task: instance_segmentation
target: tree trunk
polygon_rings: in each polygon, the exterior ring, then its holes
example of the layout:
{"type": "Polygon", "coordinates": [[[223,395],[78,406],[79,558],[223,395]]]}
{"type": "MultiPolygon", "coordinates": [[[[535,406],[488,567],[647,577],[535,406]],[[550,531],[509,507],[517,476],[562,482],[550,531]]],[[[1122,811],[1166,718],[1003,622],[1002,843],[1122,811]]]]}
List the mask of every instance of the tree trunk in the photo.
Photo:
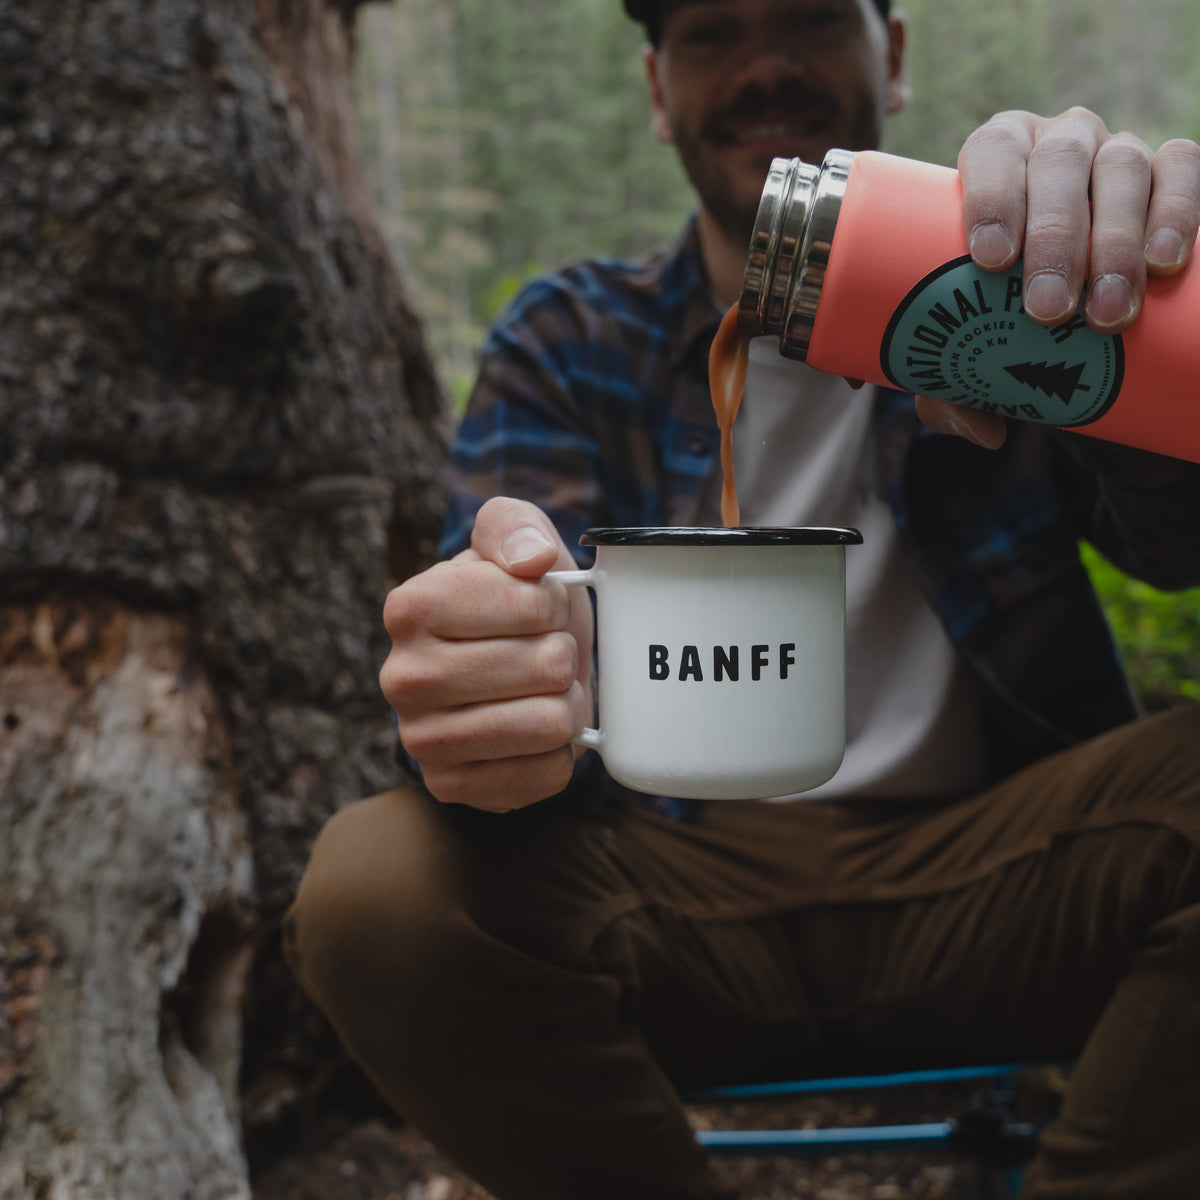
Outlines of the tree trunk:
{"type": "Polygon", "coordinates": [[[0,0],[0,1197],[225,1198],[251,1194],[247,1148],[267,1162],[315,1110],[373,1104],[366,1091],[329,1089],[352,1074],[280,963],[276,930],[318,827],[337,806],[398,781],[391,720],[375,679],[386,648],[378,614],[389,585],[429,561],[439,509],[446,412],[418,327],[368,216],[359,175],[349,73],[355,0],[189,0],[0,0]]]}

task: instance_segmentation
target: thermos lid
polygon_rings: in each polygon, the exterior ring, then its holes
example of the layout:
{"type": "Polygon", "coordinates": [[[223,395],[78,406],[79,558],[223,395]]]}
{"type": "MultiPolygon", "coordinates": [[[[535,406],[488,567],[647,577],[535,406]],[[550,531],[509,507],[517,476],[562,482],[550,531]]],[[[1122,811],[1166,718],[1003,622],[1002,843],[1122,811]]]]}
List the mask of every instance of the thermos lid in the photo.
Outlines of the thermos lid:
{"type": "Polygon", "coordinates": [[[774,158],[768,173],[755,219],[739,303],[739,325],[763,333],[774,333],[780,337],[780,351],[789,358],[806,358],[832,240],[854,153],[847,150],[830,150],[819,168],[797,159],[774,158]]]}

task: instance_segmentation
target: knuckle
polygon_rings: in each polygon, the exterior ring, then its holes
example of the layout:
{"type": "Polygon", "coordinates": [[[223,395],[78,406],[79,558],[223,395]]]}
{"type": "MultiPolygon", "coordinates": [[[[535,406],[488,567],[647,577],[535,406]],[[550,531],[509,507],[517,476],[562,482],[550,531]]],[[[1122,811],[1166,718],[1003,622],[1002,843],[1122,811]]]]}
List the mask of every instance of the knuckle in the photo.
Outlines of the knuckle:
{"type": "Polygon", "coordinates": [[[1067,136],[1080,141],[1087,146],[1090,154],[1109,134],[1106,122],[1095,113],[1080,105],[1072,105],[1056,116],[1045,120],[1035,119],[1040,140],[1062,136],[1067,136]]]}
{"type": "Polygon", "coordinates": [[[566,623],[566,589],[543,586],[540,581],[516,581],[513,600],[517,625],[522,631],[541,632],[557,628],[566,623]]]}
{"type": "Polygon", "coordinates": [[[572,778],[574,763],[574,757],[570,747],[566,746],[548,755],[546,759],[545,778],[546,795],[556,794],[567,787],[572,778]]]}
{"type": "Polygon", "coordinates": [[[539,649],[540,659],[540,675],[548,689],[559,692],[565,692],[574,681],[577,671],[578,655],[575,640],[568,633],[555,631],[545,638],[539,649]]]}
{"type": "Polygon", "coordinates": [[[1040,138],[1030,151],[1030,169],[1050,168],[1054,169],[1090,166],[1094,152],[1093,144],[1076,131],[1068,128],[1057,128],[1040,138]]]}
{"type": "Polygon", "coordinates": [[[1039,213],[1030,217],[1027,232],[1026,260],[1036,257],[1038,269],[1048,269],[1069,270],[1074,260],[1074,251],[1081,240],[1079,225],[1070,219],[1070,213],[1039,213]]]}
{"type": "Polygon", "coordinates": [[[1160,160],[1173,166],[1177,166],[1194,171],[1200,171],[1200,145],[1189,139],[1178,138],[1168,140],[1160,148],[1155,157],[1160,160]]]}
{"type": "Polygon", "coordinates": [[[477,511],[471,533],[471,545],[477,548],[491,527],[505,522],[512,509],[512,501],[505,497],[491,497],[484,502],[477,511]]]}
{"type": "Polygon", "coordinates": [[[407,707],[428,689],[431,678],[429,671],[421,668],[419,660],[413,656],[392,652],[380,670],[380,686],[385,697],[394,708],[401,709],[407,707]]]}
{"type": "Polygon", "coordinates": [[[1113,135],[1100,146],[1096,155],[1097,162],[1127,169],[1138,169],[1149,168],[1153,155],[1148,145],[1137,136],[1127,132],[1122,132],[1113,135]]]}
{"type": "Polygon", "coordinates": [[[576,732],[576,728],[569,699],[556,697],[536,700],[530,704],[527,729],[530,745],[534,752],[544,753],[567,746],[576,732]]]}
{"type": "Polygon", "coordinates": [[[393,696],[400,696],[396,667],[391,654],[379,670],[378,681],[381,691],[390,704],[394,705],[393,696]]]}
{"type": "Polygon", "coordinates": [[[967,137],[959,154],[960,168],[966,161],[978,157],[980,161],[992,156],[1008,159],[1027,152],[1029,141],[1026,131],[1016,118],[1020,115],[1012,113],[1000,113],[983,125],[978,127],[967,137]]]}
{"type": "Polygon", "coordinates": [[[968,143],[1011,146],[1023,145],[1028,142],[1028,114],[1018,110],[1005,110],[996,113],[987,121],[975,129],[967,139],[968,143]]]}
{"type": "Polygon", "coordinates": [[[1185,139],[1176,139],[1163,145],[1154,157],[1153,164],[1154,192],[1158,204],[1166,206],[1175,219],[1193,223],[1196,219],[1197,192],[1200,188],[1200,145],[1185,139]]]}
{"type": "Polygon", "coordinates": [[[423,625],[435,609],[434,592],[444,564],[439,564],[422,574],[414,577],[391,591],[386,598],[384,608],[384,627],[394,640],[402,639],[423,625]]]}
{"type": "Polygon", "coordinates": [[[407,720],[401,717],[398,722],[398,730],[401,741],[405,749],[424,769],[428,769],[436,760],[436,754],[444,740],[437,735],[435,730],[430,722],[419,720],[407,720]]]}
{"type": "Polygon", "coordinates": [[[572,736],[592,719],[594,711],[593,704],[593,694],[590,688],[582,682],[577,681],[571,687],[570,696],[573,712],[573,723],[572,736]]]}
{"type": "Polygon", "coordinates": [[[1061,114],[1058,121],[1084,126],[1094,134],[1107,133],[1107,128],[1104,121],[1095,113],[1081,105],[1072,105],[1061,114]]]}
{"type": "Polygon", "coordinates": [[[573,760],[569,747],[546,754],[512,762],[471,763],[426,772],[425,783],[431,794],[442,803],[464,805],[494,813],[503,813],[527,806],[562,791],[571,780],[573,760]]]}
{"type": "Polygon", "coordinates": [[[501,538],[505,532],[519,524],[527,524],[533,519],[530,502],[507,496],[494,496],[486,500],[477,511],[471,535],[471,546],[483,554],[487,546],[501,538]]]}
{"type": "Polygon", "coordinates": [[[524,512],[524,502],[512,497],[504,496],[494,496],[489,498],[482,504],[477,513],[476,524],[487,523],[492,520],[502,520],[512,515],[524,512]]]}
{"type": "Polygon", "coordinates": [[[443,770],[432,770],[426,769],[424,782],[427,789],[440,803],[451,805],[471,804],[476,807],[486,807],[477,800],[469,778],[466,772],[457,769],[443,770]]]}
{"type": "Polygon", "coordinates": [[[383,619],[385,628],[390,635],[395,636],[404,626],[406,619],[407,598],[403,593],[404,584],[388,592],[383,609],[383,619]]]}

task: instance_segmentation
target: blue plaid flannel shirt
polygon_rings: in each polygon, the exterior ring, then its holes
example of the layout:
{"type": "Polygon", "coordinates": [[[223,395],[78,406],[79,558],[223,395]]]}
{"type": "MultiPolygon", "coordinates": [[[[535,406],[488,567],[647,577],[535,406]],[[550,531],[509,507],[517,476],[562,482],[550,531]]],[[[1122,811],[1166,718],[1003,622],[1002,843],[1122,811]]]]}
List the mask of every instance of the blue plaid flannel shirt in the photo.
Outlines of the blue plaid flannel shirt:
{"type": "MultiPolygon", "coordinates": [[[[1105,619],[1077,553],[1084,538],[1124,570],[1162,589],[1200,585],[1200,467],[1032,425],[1011,423],[1005,447],[993,452],[929,431],[916,419],[911,395],[880,389],[875,401],[875,483],[894,515],[899,537],[952,641],[985,683],[985,735],[991,779],[1135,716],[1136,707],[1105,619]]],[[[720,316],[704,276],[694,218],[673,247],[637,261],[591,261],[529,283],[494,326],[452,452],[450,501],[440,551],[447,558],[468,545],[476,511],[492,495],[514,495],[542,506],[584,566],[591,554],[576,544],[585,528],[595,525],[678,525],[695,523],[703,487],[718,465],[718,437],[707,384],[707,351],[720,316]]]]}

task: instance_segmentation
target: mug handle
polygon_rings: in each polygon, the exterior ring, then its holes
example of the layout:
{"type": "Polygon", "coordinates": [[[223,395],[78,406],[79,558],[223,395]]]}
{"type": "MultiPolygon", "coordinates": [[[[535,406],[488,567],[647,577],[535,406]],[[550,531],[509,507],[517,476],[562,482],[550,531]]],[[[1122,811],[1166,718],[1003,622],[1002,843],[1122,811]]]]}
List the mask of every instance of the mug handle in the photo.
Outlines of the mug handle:
{"type": "MultiPolygon", "coordinates": [[[[595,568],[587,569],[551,571],[543,575],[543,579],[556,581],[567,587],[580,586],[595,586],[595,568]]],[[[599,729],[584,727],[578,735],[571,739],[572,744],[591,749],[600,750],[601,734],[599,729]]]]}

